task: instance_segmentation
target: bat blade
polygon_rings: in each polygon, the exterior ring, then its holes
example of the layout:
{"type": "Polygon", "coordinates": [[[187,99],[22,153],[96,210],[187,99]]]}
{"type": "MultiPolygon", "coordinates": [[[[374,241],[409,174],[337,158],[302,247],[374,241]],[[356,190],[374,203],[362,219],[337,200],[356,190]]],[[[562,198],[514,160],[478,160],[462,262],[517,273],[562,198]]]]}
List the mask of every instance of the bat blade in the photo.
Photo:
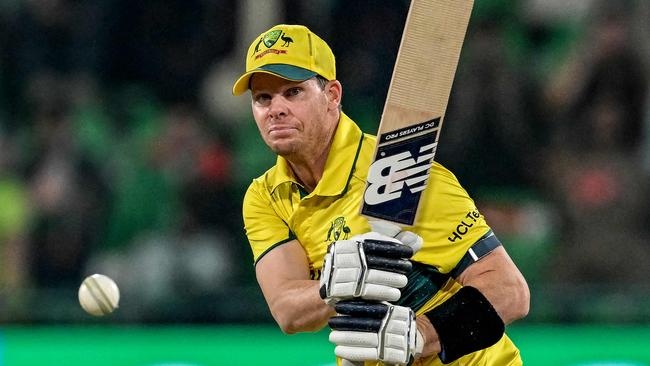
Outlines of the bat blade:
{"type": "Polygon", "coordinates": [[[377,136],[377,145],[373,162],[370,166],[361,210],[361,214],[372,219],[379,219],[411,227],[416,219],[421,194],[427,184],[429,172],[435,154],[448,100],[474,0],[412,0],[404,30],[377,136]]]}

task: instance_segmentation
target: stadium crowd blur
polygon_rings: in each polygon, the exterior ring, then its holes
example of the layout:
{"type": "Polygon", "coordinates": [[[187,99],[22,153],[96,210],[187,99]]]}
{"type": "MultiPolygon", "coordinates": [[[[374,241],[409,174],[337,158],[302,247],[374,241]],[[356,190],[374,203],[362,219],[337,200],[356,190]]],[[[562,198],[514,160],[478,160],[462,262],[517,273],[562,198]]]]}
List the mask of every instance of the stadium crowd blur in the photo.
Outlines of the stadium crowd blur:
{"type": "MultiPolygon", "coordinates": [[[[329,41],[337,57],[338,77],[345,87],[344,110],[372,134],[379,120],[409,1],[285,0],[156,0],[17,0],[0,2],[0,322],[90,321],[76,304],[76,289],[85,275],[102,272],[116,279],[122,291],[122,304],[112,321],[165,322],[232,322],[268,320],[268,313],[254,279],[252,259],[242,227],[240,205],[246,185],[274,162],[273,154],[264,147],[251,118],[247,99],[230,97],[231,83],[242,69],[249,40],[277,22],[305,24],[329,41]]],[[[650,4],[646,1],[477,0],[456,78],[437,159],[457,174],[528,279],[533,297],[529,321],[650,321],[648,267],[650,260],[650,141],[650,62],[650,4]]]]}

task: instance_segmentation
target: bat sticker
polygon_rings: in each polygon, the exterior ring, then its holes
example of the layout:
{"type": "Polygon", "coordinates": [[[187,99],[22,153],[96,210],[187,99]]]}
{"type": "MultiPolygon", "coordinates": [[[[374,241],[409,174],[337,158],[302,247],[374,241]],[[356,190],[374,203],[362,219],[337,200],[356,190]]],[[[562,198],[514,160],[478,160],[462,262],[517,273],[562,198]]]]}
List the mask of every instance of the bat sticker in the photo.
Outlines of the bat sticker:
{"type": "Polygon", "coordinates": [[[426,186],[432,161],[436,151],[438,130],[432,130],[424,134],[396,143],[379,147],[374,162],[369,169],[367,180],[368,184],[364,196],[364,206],[362,210],[362,214],[408,225],[413,225],[421,192],[426,186]]]}

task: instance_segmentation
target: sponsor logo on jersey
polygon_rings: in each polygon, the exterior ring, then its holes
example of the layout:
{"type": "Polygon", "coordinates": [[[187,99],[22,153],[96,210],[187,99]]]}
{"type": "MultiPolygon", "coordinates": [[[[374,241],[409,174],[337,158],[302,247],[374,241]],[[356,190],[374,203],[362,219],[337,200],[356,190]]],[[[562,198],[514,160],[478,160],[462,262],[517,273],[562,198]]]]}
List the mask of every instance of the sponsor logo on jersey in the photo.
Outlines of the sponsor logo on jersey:
{"type": "Polygon", "coordinates": [[[476,209],[468,212],[463,218],[455,227],[449,237],[448,235],[448,240],[453,243],[458,240],[462,240],[463,238],[475,224],[481,216],[480,212],[476,209]]]}

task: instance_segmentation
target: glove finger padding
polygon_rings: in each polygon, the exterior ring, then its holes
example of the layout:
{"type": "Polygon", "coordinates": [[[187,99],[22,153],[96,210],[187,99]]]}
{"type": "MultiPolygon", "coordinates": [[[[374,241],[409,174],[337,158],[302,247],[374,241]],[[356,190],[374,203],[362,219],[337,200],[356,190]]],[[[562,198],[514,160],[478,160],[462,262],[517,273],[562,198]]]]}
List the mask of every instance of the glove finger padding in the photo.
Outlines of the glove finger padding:
{"type": "Polygon", "coordinates": [[[412,268],[412,263],[408,260],[399,259],[395,259],[380,257],[372,255],[366,255],[366,263],[369,268],[373,268],[381,270],[388,271],[401,274],[406,274],[410,272],[412,268]]]}
{"type": "Polygon", "coordinates": [[[327,304],[333,304],[340,300],[358,298],[381,301],[397,301],[401,295],[399,289],[404,287],[408,281],[406,274],[412,269],[412,265],[408,258],[413,255],[413,250],[396,239],[388,237],[378,233],[371,232],[346,240],[336,241],[330,245],[325,256],[320,283],[320,294],[327,304]]]}
{"type": "MultiPolygon", "coordinates": [[[[337,314],[342,315],[348,315],[348,317],[340,316],[331,318],[330,321],[337,321],[344,322],[342,324],[347,321],[353,321],[358,318],[366,318],[383,319],[388,311],[388,305],[384,303],[379,303],[356,300],[351,300],[338,303],[335,307],[337,314]]],[[[373,330],[378,330],[378,328],[373,330]]]]}
{"type": "Polygon", "coordinates": [[[335,352],[337,356],[353,361],[375,360],[397,364],[406,364],[421,353],[423,347],[421,335],[417,329],[414,313],[410,308],[383,303],[376,303],[345,301],[339,303],[334,307],[340,315],[329,319],[329,325],[333,329],[328,340],[336,345],[335,352]]]}

